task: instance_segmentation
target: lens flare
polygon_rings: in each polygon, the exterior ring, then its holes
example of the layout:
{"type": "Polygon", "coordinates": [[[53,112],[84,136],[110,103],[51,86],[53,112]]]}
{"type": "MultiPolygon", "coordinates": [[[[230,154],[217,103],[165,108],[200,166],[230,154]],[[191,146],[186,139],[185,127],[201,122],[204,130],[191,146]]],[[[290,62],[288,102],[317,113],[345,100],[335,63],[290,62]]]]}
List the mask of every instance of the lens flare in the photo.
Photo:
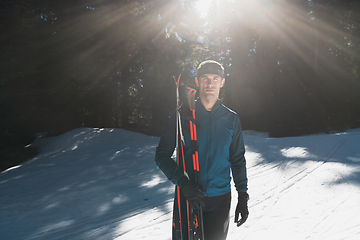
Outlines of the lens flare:
{"type": "Polygon", "coordinates": [[[189,72],[189,76],[194,77],[195,75],[195,69],[196,68],[192,67],[189,72]]]}

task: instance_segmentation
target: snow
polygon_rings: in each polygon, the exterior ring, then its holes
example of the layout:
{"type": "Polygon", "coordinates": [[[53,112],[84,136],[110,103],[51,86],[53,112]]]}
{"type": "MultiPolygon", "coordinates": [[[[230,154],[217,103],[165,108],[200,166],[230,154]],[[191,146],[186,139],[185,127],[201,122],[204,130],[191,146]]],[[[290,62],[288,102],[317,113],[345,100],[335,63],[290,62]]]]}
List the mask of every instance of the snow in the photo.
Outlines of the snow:
{"type": "MultiPolygon", "coordinates": [[[[121,239],[171,239],[171,223],[174,186],[157,167],[154,161],[154,155],[159,138],[118,129],[79,128],[56,137],[38,139],[32,144],[40,148],[40,153],[33,159],[0,174],[0,239],[100,239],[104,240],[121,239]]],[[[232,208],[230,213],[231,221],[228,239],[324,239],[328,240],[351,239],[360,239],[360,128],[347,132],[299,137],[277,138],[269,138],[266,134],[249,131],[244,132],[249,183],[249,218],[245,224],[238,228],[233,222],[237,191],[233,188],[232,208]]]]}

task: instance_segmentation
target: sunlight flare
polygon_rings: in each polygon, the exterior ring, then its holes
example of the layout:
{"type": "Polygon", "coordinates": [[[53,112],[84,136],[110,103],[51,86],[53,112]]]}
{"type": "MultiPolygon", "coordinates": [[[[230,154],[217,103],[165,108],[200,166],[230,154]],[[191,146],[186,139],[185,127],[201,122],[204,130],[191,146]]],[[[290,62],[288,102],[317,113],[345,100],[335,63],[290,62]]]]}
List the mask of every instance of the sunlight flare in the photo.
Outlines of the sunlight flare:
{"type": "Polygon", "coordinates": [[[204,18],[205,17],[207,16],[209,8],[210,8],[212,1],[213,0],[198,0],[196,4],[195,5],[196,10],[200,13],[200,17],[204,18]]]}

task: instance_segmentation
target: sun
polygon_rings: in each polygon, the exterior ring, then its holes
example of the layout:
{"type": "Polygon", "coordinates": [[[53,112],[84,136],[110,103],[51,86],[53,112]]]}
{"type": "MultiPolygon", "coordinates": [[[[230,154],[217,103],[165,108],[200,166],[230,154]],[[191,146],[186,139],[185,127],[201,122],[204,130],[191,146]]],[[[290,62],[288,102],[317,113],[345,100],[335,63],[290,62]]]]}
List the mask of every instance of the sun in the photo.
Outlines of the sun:
{"type": "Polygon", "coordinates": [[[212,2],[212,0],[198,0],[195,4],[195,6],[196,10],[200,13],[200,17],[204,18],[205,17],[207,16],[209,8],[212,2]]]}

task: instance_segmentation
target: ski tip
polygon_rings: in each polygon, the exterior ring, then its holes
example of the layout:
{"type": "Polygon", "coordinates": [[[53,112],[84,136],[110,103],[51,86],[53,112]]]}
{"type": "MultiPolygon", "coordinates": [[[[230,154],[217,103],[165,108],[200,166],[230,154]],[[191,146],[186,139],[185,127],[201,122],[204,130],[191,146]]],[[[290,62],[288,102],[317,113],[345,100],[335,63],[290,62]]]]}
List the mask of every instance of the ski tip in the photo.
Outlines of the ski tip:
{"type": "Polygon", "coordinates": [[[186,96],[195,94],[197,91],[196,90],[189,87],[188,86],[185,92],[186,96]]]}

